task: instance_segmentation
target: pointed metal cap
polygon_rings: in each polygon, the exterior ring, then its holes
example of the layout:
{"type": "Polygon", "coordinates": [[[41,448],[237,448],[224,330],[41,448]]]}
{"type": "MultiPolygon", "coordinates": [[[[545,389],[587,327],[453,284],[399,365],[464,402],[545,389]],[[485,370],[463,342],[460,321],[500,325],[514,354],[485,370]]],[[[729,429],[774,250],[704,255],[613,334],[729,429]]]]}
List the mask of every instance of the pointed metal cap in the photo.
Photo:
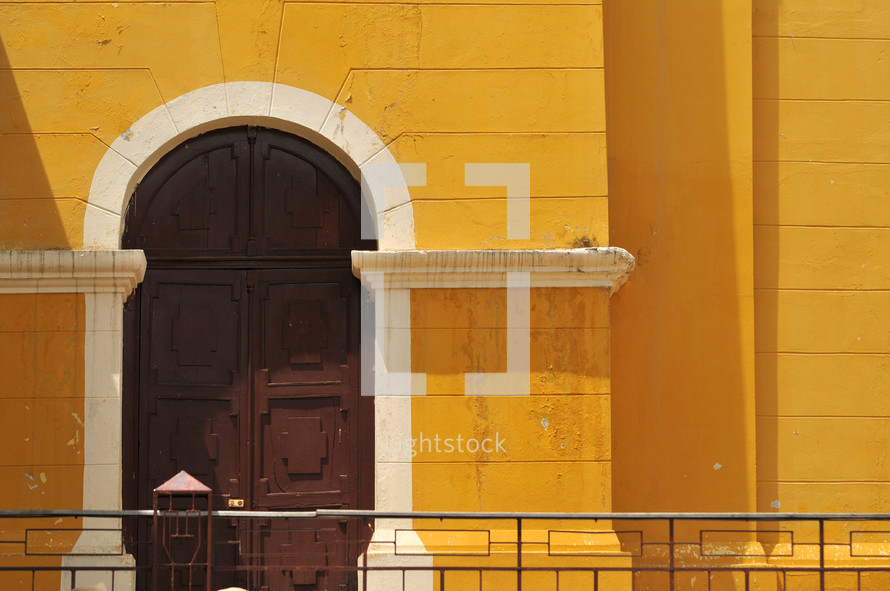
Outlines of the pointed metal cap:
{"type": "Polygon", "coordinates": [[[210,493],[212,490],[185,471],[180,472],[158,487],[154,489],[154,492],[174,493],[210,493]]]}

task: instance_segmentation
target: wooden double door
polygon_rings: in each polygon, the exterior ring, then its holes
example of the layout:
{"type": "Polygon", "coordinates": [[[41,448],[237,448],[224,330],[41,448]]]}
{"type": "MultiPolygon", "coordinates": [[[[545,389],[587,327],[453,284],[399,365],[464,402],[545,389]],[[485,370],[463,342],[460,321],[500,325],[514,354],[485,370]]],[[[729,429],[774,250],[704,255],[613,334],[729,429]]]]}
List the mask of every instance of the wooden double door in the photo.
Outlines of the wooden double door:
{"type": "MultiPolygon", "coordinates": [[[[160,162],[137,190],[128,217],[125,246],[144,248],[149,262],[146,276],[125,316],[125,392],[133,397],[125,407],[125,426],[132,429],[124,456],[133,472],[124,492],[138,508],[151,507],[152,490],[182,469],[212,488],[214,509],[277,510],[327,508],[370,508],[373,467],[373,398],[359,395],[359,285],[349,269],[349,253],[362,245],[358,238],[358,186],[331,157],[298,138],[269,130],[237,128],[199,136],[160,162]]],[[[355,564],[367,531],[356,522],[328,520],[234,519],[214,521],[214,588],[236,585],[267,591],[344,590],[354,588],[356,576],[336,568],[355,564]]]]}

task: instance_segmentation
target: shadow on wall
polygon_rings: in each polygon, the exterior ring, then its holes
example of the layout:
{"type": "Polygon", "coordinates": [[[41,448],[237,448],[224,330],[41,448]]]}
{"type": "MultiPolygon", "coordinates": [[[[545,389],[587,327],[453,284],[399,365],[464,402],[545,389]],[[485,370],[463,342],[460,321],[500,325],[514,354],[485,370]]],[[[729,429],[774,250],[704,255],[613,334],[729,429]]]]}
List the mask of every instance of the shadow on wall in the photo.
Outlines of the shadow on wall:
{"type": "MultiPolygon", "coordinates": [[[[777,417],[779,413],[778,356],[778,305],[779,289],[759,289],[754,293],[758,312],[755,325],[758,347],[756,359],[756,380],[757,386],[756,413],[758,417],[777,417]],[[772,342],[765,342],[771,332],[773,336],[772,342]]],[[[764,217],[779,221],[779,100],[759,101],[754,113],[755,152],[754,156],[755,194],[755,206],[764,217]]],[[[758,511],[794,511],[795,507],[782,507],[779,496],[779,420],[758,420],[757,455],[758,511]]],[[[754,97],[778,96],[780,65],[778,61],[779,52],[775,51],[777,63],[772,67],[761,67],[763,63],[755,59],[754,97]]],[[[780,224],[762,225],[757,229],[759,237],[768,237],[766,245],[775,245],[773,252],[757,252],[757,248],[769,248],[755,242],[756,261],[762,261],[766,255],[778,261],[780,224]]],[[[757,284],[779,287],[779,264],[757,265],[755,272],[759,274],[757,284]]],[[[772,30],[759,32],[773,43],[778,43],[778,19],[774,19],[772,30]]],[[[778,0],[756,2],[759,10],[778,9],[778,0]]]]}
{"type": "MultiPolygon", "coordinates": [[[[59,197],[81,197],[63,200],[65,213],[61,211],[43,160],[44,155],[74,158],[78,155],[61,152],[68,143],[57,141],[60,135],[51,133],[34,135],[24,105],[23,96],[27,96],[32,90],[18,85],[4,45],[0,39],[0,161],[2,165],[0,176],[0,250],[17,250],[68,249],[81,246],[70,242],[71,230],[82,227],[86,195],[59,195],[59,197]]],[[[32,97],[33,103],[47,109],[64,109],[64,105],[53,97],[32,97]]],[[[58,178],[59,187],[70,186],[71,179],[58,178]]]]}
{"type": "Polygon", "coordinates": [[[725,56],[725,47],[736,47],[735,39],[727,39],[730,30],[744,41],[744,26],[723,15],[723,7],[733,3],[690,0],[625,0],[605,3],[606,96],[609,162],[611,244],[628,249],[638,261],[630,282],[612,299],[613,507],[615,511],[746,511],[754,509],[753,346],[751,283],[739,283],[751,267],[750,136],[750,103],[742,96],[728,98],[727,80],[741,79],[751,71],[727,72],[727,63],[745,63],[737,56],[725,56]]]}

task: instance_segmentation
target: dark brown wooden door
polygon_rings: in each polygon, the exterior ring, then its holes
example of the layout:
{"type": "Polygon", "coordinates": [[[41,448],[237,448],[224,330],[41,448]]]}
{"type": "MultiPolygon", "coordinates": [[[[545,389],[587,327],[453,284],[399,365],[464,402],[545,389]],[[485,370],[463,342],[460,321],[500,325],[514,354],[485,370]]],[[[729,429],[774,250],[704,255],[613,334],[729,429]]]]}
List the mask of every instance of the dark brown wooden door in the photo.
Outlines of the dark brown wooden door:
{"type": "MultiPolygon", "coordinates": [[[[359,393],[359,288],[349,269],[349,254],[358,244],[358,185],[329,155],[293,136],[274,131],[239,128],[205,134],[174,150],[151,171],[137,190],[129,211],[124,246],[144,249],[149,261],[147,275],[127,313],[126,389],[133,400],[125,405],[125,418],[135,426],[125,453],[133,473],[128,496],[138,508],[150,507],[153,488],[183,469],[214,489],[214,509],[229,509],[229,499],[242,499],[246,509],[370,508],[373,452],[372,399],[359,393]]],[[[217,520],[214,551],[216,568],[215,587],[237,584],[253,589],[279,591],[352,589],[356,578],[326,567],[354,564],[361,549],[359,526],[335,521],[217,520]]]]}

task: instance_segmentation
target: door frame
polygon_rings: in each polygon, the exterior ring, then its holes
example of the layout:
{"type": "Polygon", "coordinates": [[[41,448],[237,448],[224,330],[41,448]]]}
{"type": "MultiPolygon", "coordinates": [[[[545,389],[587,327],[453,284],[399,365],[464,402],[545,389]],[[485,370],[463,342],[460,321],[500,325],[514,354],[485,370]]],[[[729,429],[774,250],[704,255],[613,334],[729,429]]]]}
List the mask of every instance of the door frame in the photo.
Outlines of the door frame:
{"type": "MultiPolygon", "coordinates": [[[[374,467],[376,451],[374,447],[374,398],[362,396],[360,380],[361,362],[360,331],[361,290],[359,282],[351,273],[351,248],[318,248],[305,252],[277,255],[270,253],[253,258],[230,254],[202,258],[203,249],[193,251],[201,258],[189,258],[184,250],[171,258],[158,251],[148,258],[146,277],[150,277],[152,272],[181,271],[206,269],[208,273],[237,271],[247,276],[279,271],[307,277],[315,272],[327,277],[332,273],[341,277],[341,283],[351,285],[349,321],[347,348],[351,378],[344,382],[344,396],[349,395],[355,406],[352,424],[356,432],[350,444],[351,470],[355,483],[347,490],[351,509],[372,509],[374,505],[374,467]]],[[[123,381],[122,414],[124,433],[129,426],[130,435],[122,437],[122,462],[125,473],[122,484],[124,505],[128,508],[145,508],[148,491],[136,489],[141,480],[147,479],[144,457],[147,448],[139,449],[143,425],[142,376],[146,343],[145,306],[149,295],[141,285],[125,307],[123,327],[123,381]]],[[[356,243],[366,248],[373,247],[374,242],[360,240],[358,223],[361,207],[357,180],[350,178],[332,158],[330,164],[325,164],[316,147],[298,148],[306,143],[301,137],[293,136],[298,142],[284,145],[289,146],[328,177],[328,181],[341,188],[339,202],[350,201],[355,221],[356,243]],[[307,150],[305,156],[298,150],[307,150]]],[[[237,446],[242,460],[253,458],[257,451],[245,447],[259,417],[251,413],[242,413],[242,442],[237,446]]],[[[241,469],[243,495],[254,486],[249,460],[241,469]]],[[[159,212],[149,215],[150,209],[136,215],[149,214],[131,229],[136,237],[142,236],[141,225],[156,218],[159,212]]],[[[235,137],[243,128],[246,137],[256,138],[259,132],[250,130],[247,126],[232,127],[235,137]]],[[[128,542],[137,542],[139,529],[125,530],[128,542]]],[[[244,377],[248,390],[252,390],[255,376],[249,370],[244,377]]],[[[247,202],[250,208],[259,207],[259,192],[253,202],[247,202]]],[[[163,180],[169,172],[167,167],[159,170],[163,180]]],[[[248,321],[251,335],[256,327],[254,321],[248,321]]],[[[220,146],[224,148],[228,141],[223,134],[220,146]]],[[[253,397],[248,394],[243,404],[250,404],[253,397]]],[[[193,160],[185,159],[178,166],[184,166],[193,160]]],[[[261,297],[258,289],[250,298],[261,297]]],[[[253,305],[246,301],[245,306],[253,310],[253,305]]],[[[256,159],[264,159],[258,151],[256,159]]],[[[247,346],[253,351],[255,344],[247,346]]],[[[341,217],[347,214],[342,208],[341,217]]]]}

